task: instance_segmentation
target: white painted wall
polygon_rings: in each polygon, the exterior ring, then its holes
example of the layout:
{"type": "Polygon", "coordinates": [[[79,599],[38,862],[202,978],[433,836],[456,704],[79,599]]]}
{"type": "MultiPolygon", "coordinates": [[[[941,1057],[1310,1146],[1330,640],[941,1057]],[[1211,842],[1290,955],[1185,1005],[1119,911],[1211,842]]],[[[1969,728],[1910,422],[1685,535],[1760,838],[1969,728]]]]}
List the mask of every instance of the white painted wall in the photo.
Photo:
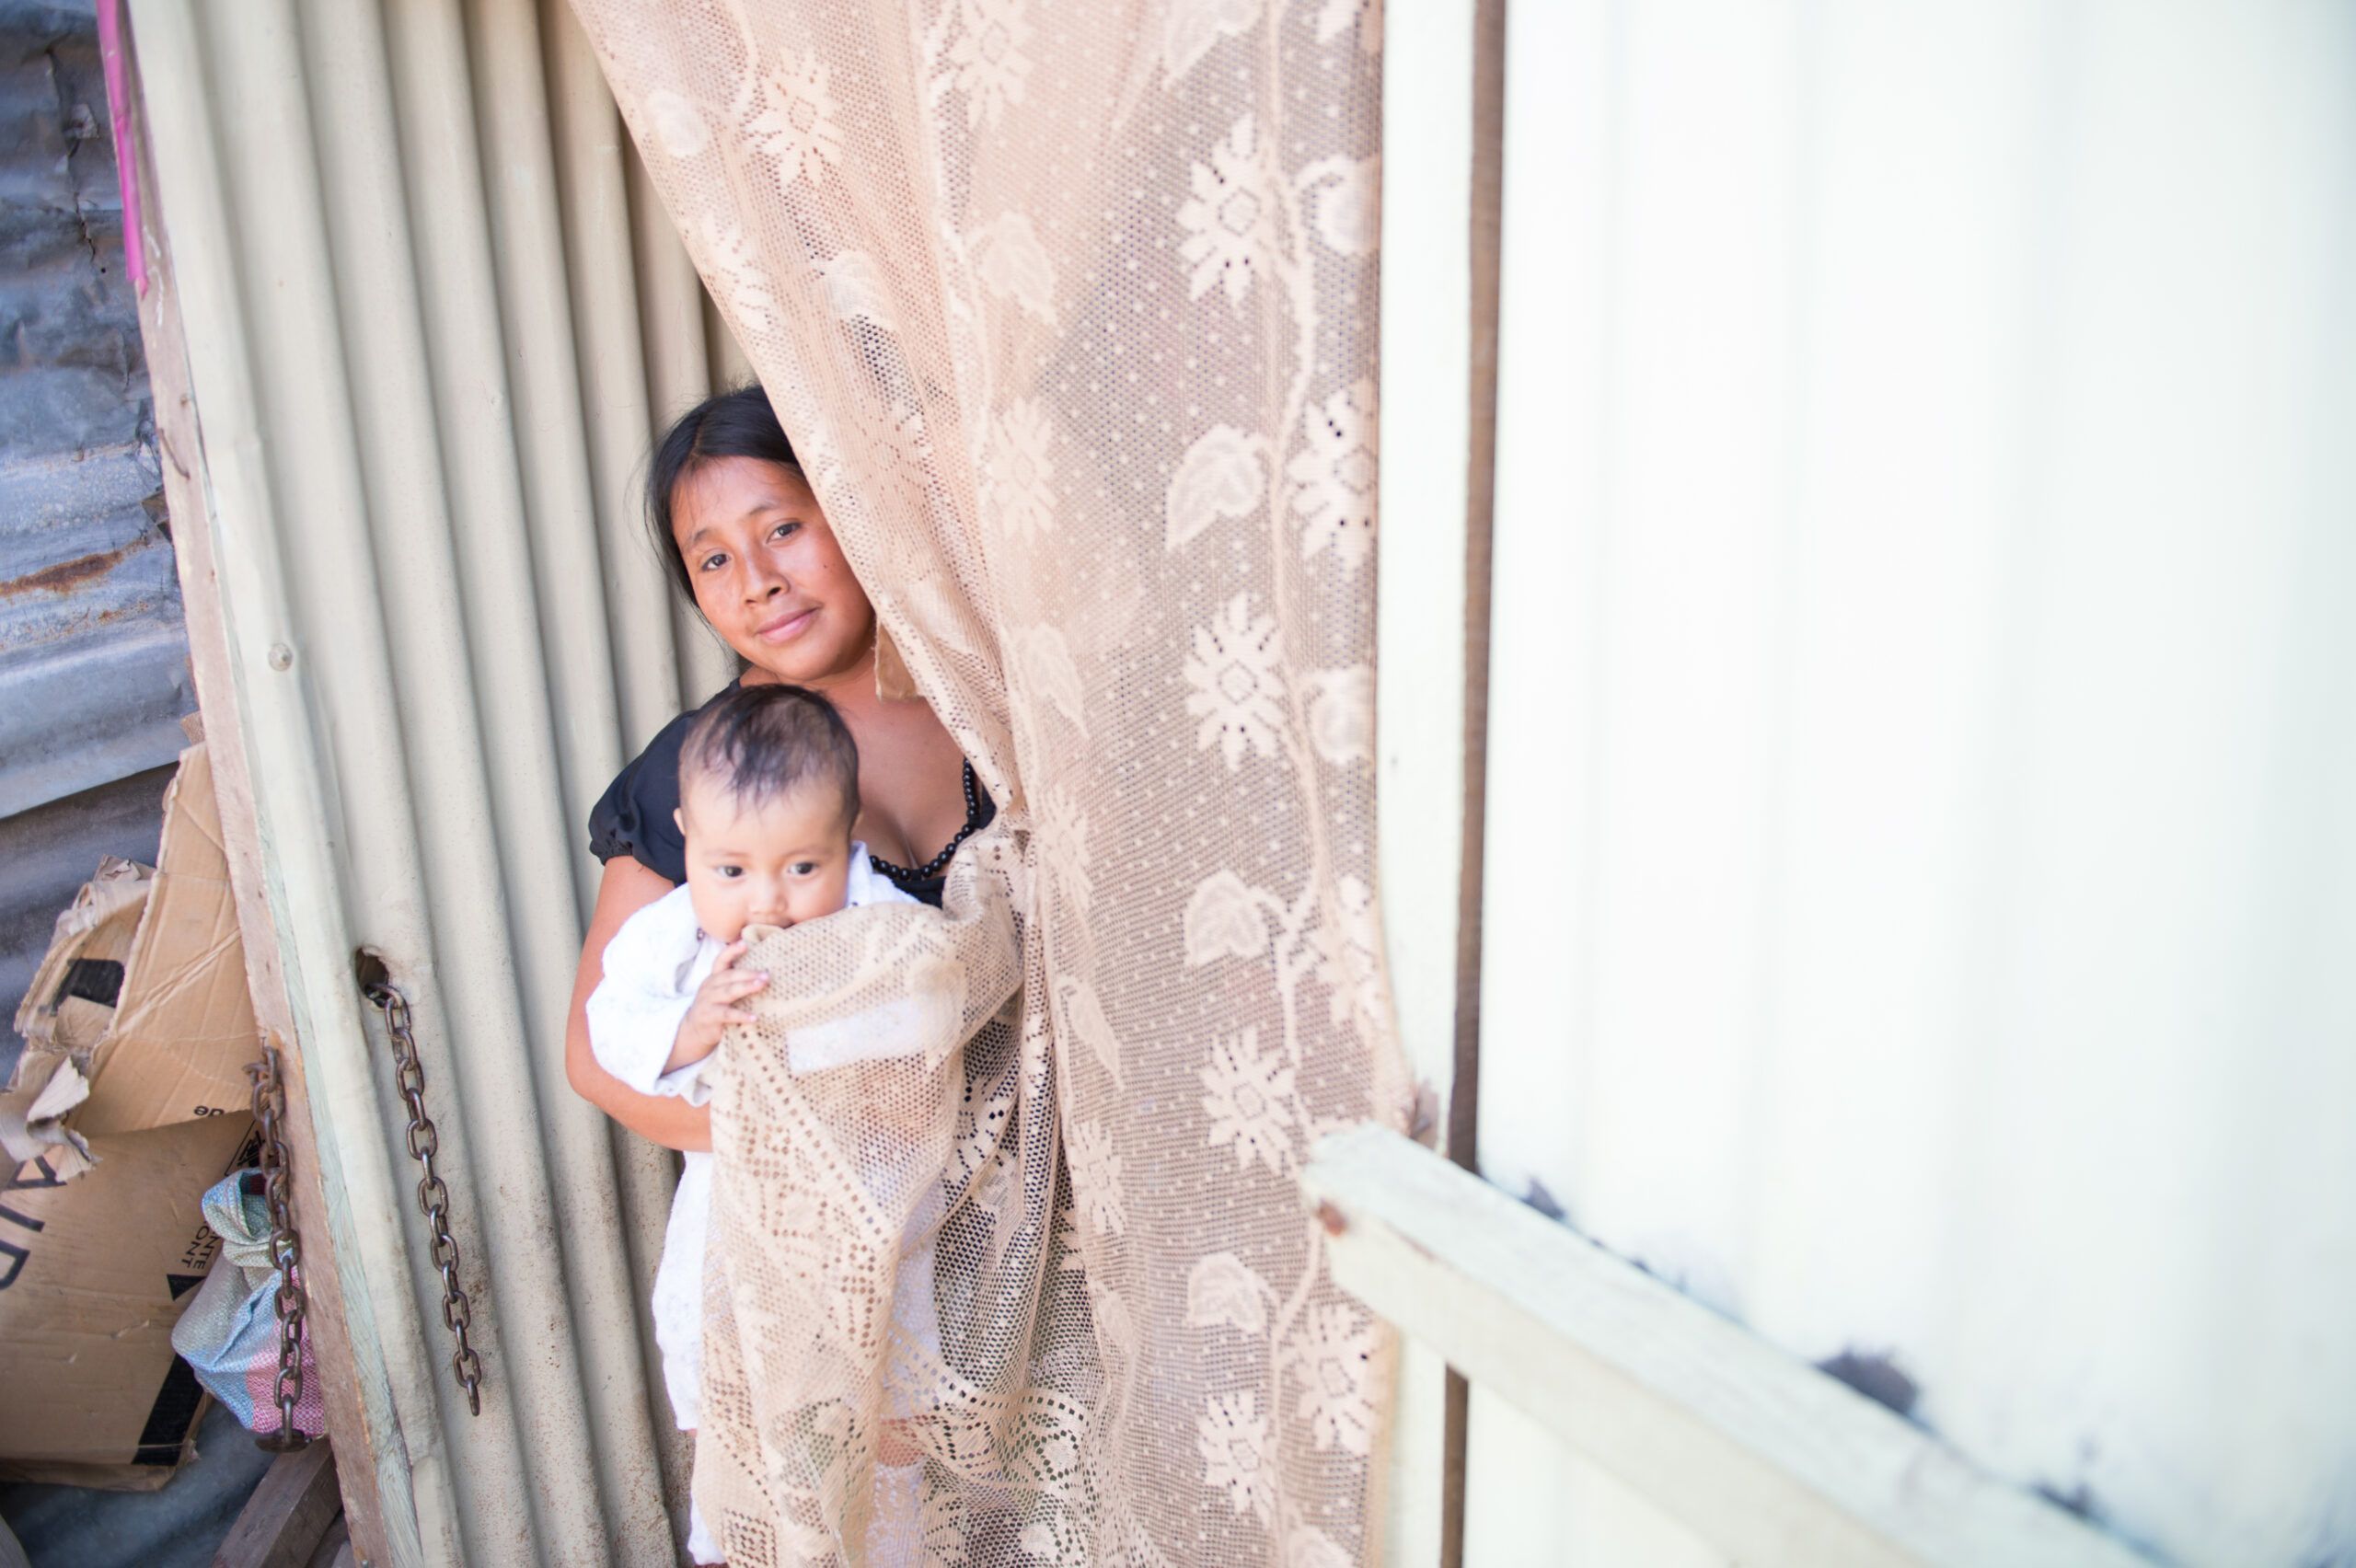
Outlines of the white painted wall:
{"type": "MultiPolygon", "coordinates": [[[[2294,0],[2103,4],[1528,0],[1510,10],[1481,1163],[1515,1192],[1540,1182],[1579,1227],[1805,1357],[1886,1353],[1923,1388],[1917,1416],[1996,1473],[2088,1499],[2120,1531],[2186,1564],[2312,1565],[2356,1547],[2356,9],[2294,0]]],[[[1629,1511],[1476,1403],[1467,1562],[1683,1562],[1680,1546],[1595,1548],[1585,1525],[1629,1511]]]]}
{"type": "Polygon", "coordinates": [[[1415,1075],[1446,1097],[1452,1070],[1462,800],[1467,468],[1470,383],[1470,225],[1473,50],[1473,0],[1401,0],[1386,10],[1380,410],[1381,548],[1378,559],[1379,836],[1390,976],[1402,1039],[1415,1075]]]}
{"type": "MultiPolygon", "coordinates": [[[[1466,506],[1470,331],[1470,219],[1473,50],[1473,0],[1395,0],[1385,11],[1382,274],[1377,648],[1380,894],[1392,988],[1402,1043],[1417,1081],[1434,1090],[1443,1127],[1453,1065],[1458,910],[1461,865],[1466,506]]],[[[1386,1562],[1398,1565],[1437,1563],[1440,1548],[1445,1365],[1412,1342],[1400,1347],[1385,1525],[1386,1562]]]]}

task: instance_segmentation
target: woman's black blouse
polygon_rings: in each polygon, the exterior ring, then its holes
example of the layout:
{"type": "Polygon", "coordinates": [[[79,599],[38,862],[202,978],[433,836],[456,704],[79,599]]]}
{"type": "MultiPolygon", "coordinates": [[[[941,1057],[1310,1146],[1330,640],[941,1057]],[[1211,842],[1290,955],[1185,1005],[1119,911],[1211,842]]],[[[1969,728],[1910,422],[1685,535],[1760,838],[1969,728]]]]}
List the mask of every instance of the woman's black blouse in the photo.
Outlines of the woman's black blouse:
{"type": "MultiPolygon", "coordinates": [[[[591,849],[602,862],[626,854],[676,886],[686,881],[685,843],[674,815],[679,804],[678,763],[687,732],[700,709],[676,717],[617,776],[591,813],[588,824],[591,849]]],[[[909,894],[938,907],[946,880],[945,864],[930,877],[872,858],[876,869],[909,894]]],[[[987,824],[995,816],[995,803],[976,780],[968,765],[964,779],[969,811],[957,842],[987,824]]]]}

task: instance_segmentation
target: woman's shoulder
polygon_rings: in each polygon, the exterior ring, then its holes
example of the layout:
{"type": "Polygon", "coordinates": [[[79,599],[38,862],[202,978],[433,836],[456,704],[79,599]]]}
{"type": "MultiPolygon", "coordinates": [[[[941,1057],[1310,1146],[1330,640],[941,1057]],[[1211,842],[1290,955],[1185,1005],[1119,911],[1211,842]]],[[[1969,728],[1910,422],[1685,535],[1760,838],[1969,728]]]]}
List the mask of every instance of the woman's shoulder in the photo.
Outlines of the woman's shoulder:
{"type": "Polygon", "coordinates": [[[677,774],[680,750],[699,708],[681,714],[665,725],[637,756],[623,767],[593,809],[588,823],[591,850],[602,862],[627,855],[676,885],[685,881],[685,843],[674,817],[679,802],[677,774]]]}

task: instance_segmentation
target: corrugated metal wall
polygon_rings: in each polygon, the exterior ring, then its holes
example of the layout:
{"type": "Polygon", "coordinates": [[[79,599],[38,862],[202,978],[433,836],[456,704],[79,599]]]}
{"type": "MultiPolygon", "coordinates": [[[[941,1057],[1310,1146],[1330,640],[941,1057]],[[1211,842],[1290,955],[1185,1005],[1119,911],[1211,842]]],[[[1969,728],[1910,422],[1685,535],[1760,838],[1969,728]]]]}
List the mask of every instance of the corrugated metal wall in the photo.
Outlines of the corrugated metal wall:
{"type": "MultiPolygon", "coordinates": [[[[1922,1386],[1916,1414],[1998,1472],[2052,1488],[2186,1562],[2328,1562],[2350,1550],[2356,1170],[2350,1168],[2350,167],[2348,15],[2291,4],[2055,7],[1568,4],[1513,13],[1482,1139],[1485,1169],[1805,1355],[1883,1355],[1922,1386]]],[[[396,1561],[663,1562],[652,1392],[631,1309],[661,1182],[564,1089],[559,1036],[588,876],[578,828],[590,793],[672,706],[719,679],[632,535],[625,492],[653,421],[710,381],[704,307],[560,5],[133,0],[240,706],[333,1201],[396,1561]],[[360,944],[385,951],[417,1003],[491,1377],[479,1421],[454,1391],[379,1035],[348,980],[360,944]],[[641,1216],[630,1258],[613,1214],[641,1216]]],[[[1469,1562],[1551,1539],[1595,1561],[1708,1561],[1590,1471],[1568,1477],[1495,1408],[1475,1411],[1469,1562]]]]}
{"type": "MultiPolygon", "coordinates": [[[[2356,1557],[2356,10],[2263,0],[2166,5],[1578,3],[1510,8],[1480,1143],[1483,1170],[1807,1358],[1884,1357],[1920,1388],[1914,1415],[1996,1473],[2050,1490],[2174,1562],[2294,1568],[2356,1557]]],[[[1466,1562],[1714,1562],[1699,1544],[1476,1396],[1466,1562]]]]}
{"type": "Polygon", "coordinates": [[[0,338],[8,347],[0,363],[0,1081],[11,1071],[19,1044],[11,1021],[61,911],[107,853],[153,861],[160,829],[162,791],[184,739],[178,719],[195,706],[170,544],[160,527],[160,472],[136,311],[122,265],[121,208],[94,19],[83,11],[10,0],[0,7],[0,338]]]}
{"type": "Polygon", "coordinates": [[[658,421],[707,391],[716,362],[698,280],[642,184],[597,69],[563,4],[525,1],[132,0],[155,185],[151,214],[185,349],[230,686],[207,709],[236,708],[264,852],[263,872],[314,1116],[390,1562],[577,1564],[672,1562],[658,1454],[672,1443],[641,1308],[667,1199],[668,1157],[618,1135],[565,1083],[563,1017],[595,873],[582,824],[618,765],[678,708],[727,678],[724,651],[671,606],[630,490],[658,421]],[[352,984],[354,950],[381,952],[412,1003],[486,1378],[479,1419],[456,1388],[382,1031],[352,984]]]}

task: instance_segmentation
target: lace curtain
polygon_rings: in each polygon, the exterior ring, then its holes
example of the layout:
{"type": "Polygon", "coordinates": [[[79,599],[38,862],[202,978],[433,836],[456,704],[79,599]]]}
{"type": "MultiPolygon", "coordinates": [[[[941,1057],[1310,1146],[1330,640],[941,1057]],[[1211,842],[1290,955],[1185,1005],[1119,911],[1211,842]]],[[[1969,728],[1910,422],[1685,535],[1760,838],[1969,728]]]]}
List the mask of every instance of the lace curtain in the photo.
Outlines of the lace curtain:
{"type": "Polygon", "coordinates": [[[657,189],[777,406],[884,628],[884,679],[928,697],[1004,809],[958,859],[943,910],[876,907],[775,936],[756,958],[774,977],[759,1030],[723,1047],[699,1498],[739,1568],[798,1562],[1347,1564],[1375,1558],[1392,1345],[1377,1321],[1332,1285],[1292,1180],[1317,1136],[1371,1117],[1403,1125],[1410,1094],[1391,1034],[1374,890],[1372,650],[1380,0],[1180,0],[1165,5],[1037,0],[575,0],[657,189]],[[882,1009],[916,1031],[925,1052],[796,1074],[795,1059],[882,1009]]]}

